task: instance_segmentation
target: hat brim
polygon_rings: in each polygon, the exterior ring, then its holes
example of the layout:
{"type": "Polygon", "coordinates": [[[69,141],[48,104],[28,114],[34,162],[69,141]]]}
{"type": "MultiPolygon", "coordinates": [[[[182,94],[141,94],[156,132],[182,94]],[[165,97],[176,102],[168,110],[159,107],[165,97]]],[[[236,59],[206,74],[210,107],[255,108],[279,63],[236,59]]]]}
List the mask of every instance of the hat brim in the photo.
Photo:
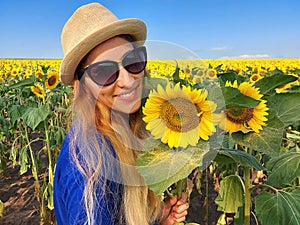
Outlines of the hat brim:
{"type": "Polygon", "coordinates": [[[66,54],[63,59],[60,66],[60,78],[62,83],[69,85],[74,85],[74,79],[75,71],[80,62],[83,58],[86,55],[95,47],[101,43],[115,36],[123,34],[128,34],[134,37],[135,40],[141,44],[145,42],[147,34],[146,27],[144,22],[138,19],[133,18],[131,19],[125,19],[116,21],[100,29],[88,36],[74,47],[71,51],[66,54]]]}

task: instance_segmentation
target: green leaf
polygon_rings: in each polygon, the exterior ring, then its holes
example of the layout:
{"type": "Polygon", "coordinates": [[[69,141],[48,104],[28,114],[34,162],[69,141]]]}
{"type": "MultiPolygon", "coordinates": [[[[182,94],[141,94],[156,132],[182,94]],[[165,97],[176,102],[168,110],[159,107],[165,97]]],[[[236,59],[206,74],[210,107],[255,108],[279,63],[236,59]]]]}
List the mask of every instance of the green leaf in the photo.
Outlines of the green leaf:
{"type": "Polygon", "coordinates": [[[19,159],[20,171],[20,175],[21,175],[27,172],[28,168],[30,168],[29,159],[29,157],[27,152],[27,148],[26,146],[22,148],[19,153],[19,159]]]}
{"type": "Polygon", "coordinates": [[[46,189],[47,193],[47,199],[48,205],[47,205],[50,210],[53,210],[54,208],[53,193],[53,187],[51,183],[48,183],[47,190],[46,189]]]}
{"type": "Polygon", "coordinates": [[[271,76],[266,76],[255,83],[254,86],[259,88],[260,89],[260,93],[265,95],[266,94],[272,91],[276,88],[283,85],[296,81],[298,78],[294,76],[290,75],[287,75],[279,71],[278,71],[271,76]]]}
{"type": "Polygon", "coordinates": [[[177,64],[176,67],[176,68],[172,76],[175,83],[180,82],[180,80],[181,80],[179,75],[180,69],[177,64]]]}
{"type": "Polygon", "coordinates": [[[9,160],[10,159],[12,161],[13,167],[15,166],[17,162],[18,150],[13,144],[10,150],[9,160]]]}
{"type": "Polygon", "coordinates": [[[47,104],[43,105],[38,108],[35,108],[29,107],[21,117],[26,124],[26,125],[30,127],[34,130],[41,122],[46,120],[46,119],[50,113],[50,106],[47,104]]]}
{"type": "Polygon", "coordinates": [[[245,152],[240,150],[226,149],[221,149],[217,151],[218,153],[214,161],[219,162],[228,163],[232,163],[234,162],[246,167],[250,167],[254,168],[258,170],[265,170],[265,169],[255,157],[245,152]]]}
{"type": "Polygon", "coordinates": [[[298,93],[284,93],[280,94],[277,94],[273,96],[270,96],[267,100],[268,107],[276,111],[277,115],[277,116],[284,124],[286,126],[293,124],[295,122],[300,120],[300,94],[298,93]]]}
{"type": "Polygon", "coordinates": [[[0,217],[1,219],[4,215],[4,204],[0,199],[0,217]]]}
{"type": "Polygon", "coordinates": [[[163,148],[164,150],[165,146],[161,143],[160,139],[156,139],[152,137],[151,137],[147,139],[147,142],[146,140],[143,146],[143,150],[146,151],[154,150],[156,148],[163,148]]]}
{"type": "Polygon", "coordinates": [[[257,106],[260,102],[259,100],[256,100],[252,98],[241,93],[238,89],[231,87],[221,87],[224,98],[226,106],[226,108],[232,108],[236,107],[243,108],[253,108],[257,106]]]}
{"type": "Polygon", "coordinates": [[[207,91],[208,89],[208,93],[207,100],[209,100],[215,102],[217,105],[217,111],[224,110],[226,104],[225,103],[224,96],[220,87],[216,85],[206,87],[207,91]]]}
{"type": "Polygon", "coordinates": [[[243,206],[243,197],[244,191],[243,186],[239,177],[235,175],[231,175],[226,177],[220,182],[220,190],[215,202],[218,206],[218,210],[227,213],[236,213],[238,212],[238,208],[243,206]]]}
{"type": "Polygon", "coordinates": [[[6,159],[7,149],[8,149],[0,140],[0,174],[5,171],[5,170],[7,166],[7,157],[6,159]]]}
{"type": "Polygon", "coordinates": [[[296,68],[292,70],[291,71],[291,72],[296,74],[300,75],[300,68],[296,68]]]}
{"type": "Polygon", "coordinates": [[[221,84],[225,85],[226,81],[230,81],[232,83],[237,80],[239,84],[240,83],[242,82],[245,81],[245,77],[243,77],[239,75],[238,74],[238,73],[234,71],[229,71],[231,72],[222,73],[217,75],[218,78],[221,84]]]}
{"type": "Polygon", "coordinates": [[[300,152],[288,152],[272,158],[267,162],[266,167],[271,171],[269,174],[267,183],[273,186],[282,186],[287,184],[297,177],[300,176],[300,152]]]}
{"type": "Polygon", "coordinates": [[[7,128],[9,125],[9,120],[5,119],[4,117],[0,116],[0,126],[1,130],[3,130],[4,132],[5,128],[7,128]]]}
{"type": "Polygon", "coordinates": [[[297,189],[290,193],[283,191],[278,191],[274,194],[264,191],[257,196],[256,197],[256,206],[255,210],[257,215],[259,219],[263,225],[300,225],[300,189],[297,189]]]}
{"type": "Polygon", "coordinates": [[[260,133],[251,132],[247,133],[246,134],[241,132],[233,133],[232,136],[234,140],[235,143],[255,150],[263,153],[267,153],[272,154],[277,153],[280,151],[282,140],[284,128],[284,124],[280,121],[274,112],[270,111],[269,112],[268,121],[266,122],[268,126],[263,126],[263,130],[260,131],[260,133]]]}
{"type": "Polygon", "coordinates": [[[57,145],[61,145],[63,141],[66,134],[66,130],[62,127],[58,127],[56,132],[55,133],[55,140],[57,145]]]}
{"type": "Polygon", "coordinates": [[[11,124],[13,124],[20,119],[23,113],[25,112],[26,108],[24,106],[20,105],[12,105],[9,109],[8,113],[9,113],[10,120],[11,124]]]}
{"type": "Polygon", "coordinates": [[[152,189],[156,195],[163,193],[169,187],[173,184],[182,179],[186,178],[192,171],[192,170],[201,165],[204,154],[207,149],[207,142],[201,141],[197,147],[191,147],[181,150],[173,150],[164,145],[157,146],[154,150],[146,151],[139,155],[137,162],[137,170],[144,176],[146,183],[150,189],[152,189]]]}
{"type": "Polygon", "coordinates": [[[158,85],[159,84],[163,86],[166,86],[167,82],[167,80],[162,78],[150,77],[144,77],[144,81],[145,89],[148,90],[154,90],[152,89],[156,90],[158,85]]]}
{"type": "Polygon", "coordinates": [[[10,86],[9,88],[12,89],[25,87],[34,85],[35,78],[34,76],[30,76],[29,78],[22,80],[17,83],[10,86]]]}

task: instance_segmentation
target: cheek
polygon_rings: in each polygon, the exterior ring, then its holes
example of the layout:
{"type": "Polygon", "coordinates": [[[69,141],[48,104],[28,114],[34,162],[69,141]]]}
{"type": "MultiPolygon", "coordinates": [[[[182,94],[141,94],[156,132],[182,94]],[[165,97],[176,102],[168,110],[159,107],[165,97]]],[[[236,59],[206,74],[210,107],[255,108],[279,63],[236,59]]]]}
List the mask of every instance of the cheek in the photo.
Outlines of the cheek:
{"type": "Polygon", "coordinates": [[[96,99],[102,103],[110,107],[112,106],[113,98],[113,90],[112,86],[103,87],[96,84],[91,80],[90,79],[86,79],[86,87],[84,88],[88,88],[91,92],[96,102],[96,99]]]}
{"type": "Polygon", "coordinates": [[[98,101],[99,101],[108,106],[111,108],[113,104],[114,99],[113,98],[113,91],[109,90],[111,89],[104,88],[100,88],[100,91],[98,88],[98,101]]]}

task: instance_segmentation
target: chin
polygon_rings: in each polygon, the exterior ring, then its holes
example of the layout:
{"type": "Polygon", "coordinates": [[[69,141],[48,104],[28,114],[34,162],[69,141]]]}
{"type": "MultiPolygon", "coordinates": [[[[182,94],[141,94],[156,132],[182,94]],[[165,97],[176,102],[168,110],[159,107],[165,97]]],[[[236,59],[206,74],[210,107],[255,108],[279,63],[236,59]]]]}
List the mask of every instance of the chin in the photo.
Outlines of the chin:
{"type": "Polygon", "coordinates": [[[132,114],[136,112],[140,109],[141,105],[141,102],[140,101],[138,102],[133,105],[127,105],[123,107],[122,106],[114,108],[115,111],[118,111],[125,114],[132,114]]]}

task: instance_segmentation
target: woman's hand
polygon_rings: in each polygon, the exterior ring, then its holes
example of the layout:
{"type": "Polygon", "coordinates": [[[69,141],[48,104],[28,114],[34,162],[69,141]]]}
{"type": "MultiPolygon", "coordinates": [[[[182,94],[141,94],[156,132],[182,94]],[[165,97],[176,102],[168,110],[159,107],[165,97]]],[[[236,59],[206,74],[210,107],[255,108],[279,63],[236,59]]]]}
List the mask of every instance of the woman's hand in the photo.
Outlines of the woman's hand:
{"type": "Polygon", "coordinates": [[[189,205],[187,202],[187,195],[186,193],[182,193],[182,198],[178,200],[176,196],[166,200],[164,204],[164,207],[161,222],[160,220],[160,225],[172,225],[176,223],[174,222],[182,222],[186,220],[187,211],[189,207],[189,205]]]}

